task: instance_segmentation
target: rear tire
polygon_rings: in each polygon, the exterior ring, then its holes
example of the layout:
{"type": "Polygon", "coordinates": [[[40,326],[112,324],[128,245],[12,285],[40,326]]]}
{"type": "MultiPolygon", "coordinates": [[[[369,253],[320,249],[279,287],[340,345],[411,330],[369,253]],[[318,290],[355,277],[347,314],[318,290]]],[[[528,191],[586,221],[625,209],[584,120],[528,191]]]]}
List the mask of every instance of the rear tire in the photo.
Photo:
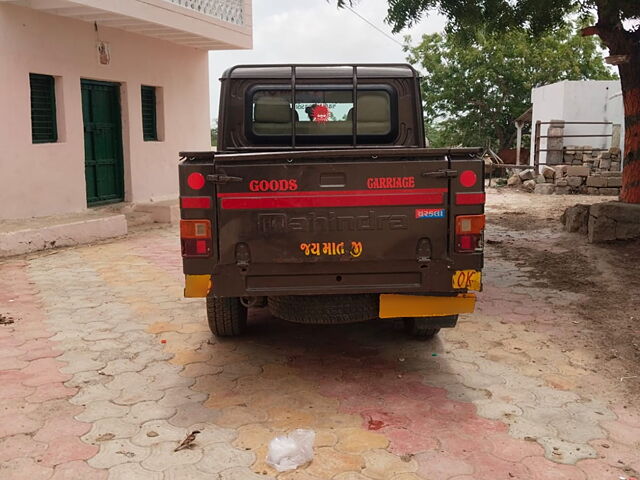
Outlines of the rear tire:
{"type": "Polygon", "coordinates": [[[237,336],[242,334],[246,331],[247,317],[247,308],[242,305],[239,298],[233,297],[220,298],[214,297],[207,297],[206,301],[207,317],[210,329],[213,334],[218,337],[224,337],[237,336]]]}
{"type": "Polygon", "coordinates": [[[434,323],[433,318],[435,317],[412,317],[403,319],[404,323],[404,331],[412,337],[426,340],[432,338],[440,332],[440,328],[433,328],[434,323]]]}

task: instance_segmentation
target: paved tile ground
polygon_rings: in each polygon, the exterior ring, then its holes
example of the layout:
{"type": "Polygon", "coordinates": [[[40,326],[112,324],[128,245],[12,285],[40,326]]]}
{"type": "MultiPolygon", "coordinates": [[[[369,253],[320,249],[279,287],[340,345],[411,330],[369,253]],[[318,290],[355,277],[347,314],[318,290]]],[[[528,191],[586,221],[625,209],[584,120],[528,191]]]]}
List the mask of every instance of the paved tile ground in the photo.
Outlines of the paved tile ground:
{"type": "Polygon", "coordinates": [[[175,230],[158,228],[115,242],[4,262],[0,267],[0,313],[14,317],[15,324],[0,325],[0,480],[78,479],[220,479],[453,480],[605,480],[636,475],[640,469],[640,416],[637,402],[613,401],[608,393],[616,381],[599,373],[593,352],[582,346],[562,351],[553,341],[554,336],[570,336],[577,319],[560,307],[566,300],[561,292],[531,287],[524,270],[489,254],[486,285],[477,314],[462,319],[458,327],[429,342],[414,342],[385,322],[339,327],[300,326],[278,321],[262,310],[251,313],[251,334],[243,339],[215,341],[207,330],[202,300],[188,300],[181,297],[182,277],[175,230]],[[302,470],[279,474],[265,463],[267,441],[276,435],[295,428],[310,428],[318,432],[314,461],[302,470]],[[172,451],[187,433],[201,429],[193,449],[172,451]]]}

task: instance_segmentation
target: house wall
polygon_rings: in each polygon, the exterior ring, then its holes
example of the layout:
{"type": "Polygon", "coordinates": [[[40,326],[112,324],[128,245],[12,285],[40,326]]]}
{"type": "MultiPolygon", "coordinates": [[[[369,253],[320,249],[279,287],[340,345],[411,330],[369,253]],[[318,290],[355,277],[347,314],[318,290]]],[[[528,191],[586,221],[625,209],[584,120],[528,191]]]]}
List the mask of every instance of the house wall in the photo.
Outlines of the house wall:
{"type": "MultiPolygon", "coordinates": [[[[535,131],[535,126],[537,121],[541,121],[545,122],[564,118],[564,100],[565,86],[566,82],[560,82],[554,84],[532,89],[532,102],[533,106],[531,132],[530,160],[530,164],[534,165],[535,131]]],[[[546,163],[546,152],[540,152],[540,163],[546,163]]],[[[541,139],[540,149],[548,149],[546,139],[541,139]]],[[[548,125],[542,125],[541,134],[545,136],[548,125]]]]}
{"type": "Polygon", "coordinates": [[[0,164],[0,219],[54,215],[86,210],[84,167],[84,139],[80,85],[81,78],[120,83],[124,160],[125,200],[138,203],[175,198],[178,193],[177,172],[178,150],[210,149],[210,125],[208,71],[208,55],[205,51],[115,29],[98,26],[98,34],[91,23],[38,12],[27,8],[4,5],[0,7],[0,164]],[[31,133],[29,72],[56,76],[56,92],[58,131],[58,143],[32,144],[31,133]],[[161,87],[161,103],[158,110],[160,142],[143,142],[140,91],[141,84],[161,87]],[[110,44],[111,61],[108,66],[99,65],[95,46],[97,38],[110,44]]]}
{"type": "MultiPolygon", "coordinates": [[[[553,120],[563,120],[567,122],[611,122],[622,125],[622,137],[620,145],[612,145],[623,148],[624,142],[624,111],[621,93],[621,83],[617,81],[565,81],[533,89],[532,94],[533,112],[532,129],[534,133],[536,121],[547,122],[553,120]]],[[[568,135],[611,134],[611,126],[597,125],[566,125],[564,134],[568,135]]],[[[604,137],[587,137],[585,138],[564,138],[564,145],[589,145],[594,147],[607,148],[611,146],[611,138],[604,137]]],[[[533,165],[535,138],[532,134],[530,160],[533,165]]],[[[546,163],[546,152],[540,152],[540,163],[546,163]]],[[[542,125],[541,134],[546,136],[548,125],[542,125]]],[[[541,139],[541,148],[546,148],[546,139],[541,139]]]]}

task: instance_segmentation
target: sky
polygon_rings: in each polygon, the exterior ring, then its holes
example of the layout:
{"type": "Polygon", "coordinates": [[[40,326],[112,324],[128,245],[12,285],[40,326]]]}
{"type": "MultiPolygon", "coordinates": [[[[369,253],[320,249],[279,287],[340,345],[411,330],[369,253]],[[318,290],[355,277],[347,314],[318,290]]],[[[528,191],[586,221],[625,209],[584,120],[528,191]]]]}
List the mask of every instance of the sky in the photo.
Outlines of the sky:
{"type": "Polygon", "coordinates": [[[405,35],[411,35],[416,42],[423,34],[441,31],[444,26],[444,18],[433,14],[413,27],[395,35],[391,35],[391,27],[385,23],[387,0],[361,0],[353,9],[397,41],[390,39],[347,9],[337,9],[335,0],[253,0],[253,50],[214,51],[209,53],[211,115],[212,119],[218,118],[219,94],[219,79],[223,71],[236,64],[260,63],[337,63],[406,62],[406,56],[401,45],[405,35]]]}

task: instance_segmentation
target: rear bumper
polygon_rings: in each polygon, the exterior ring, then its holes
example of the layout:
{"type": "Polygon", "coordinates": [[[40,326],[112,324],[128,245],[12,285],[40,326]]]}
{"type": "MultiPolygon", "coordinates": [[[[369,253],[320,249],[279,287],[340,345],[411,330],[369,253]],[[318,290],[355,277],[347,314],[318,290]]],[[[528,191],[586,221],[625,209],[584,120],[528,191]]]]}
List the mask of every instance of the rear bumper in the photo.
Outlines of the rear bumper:
{"type": "Polygon", "coordinates": [[[380,295],[380,301],[379,314],[380,318],[423,317],[435,317],[448,316],[467,313],[473,313],[475,309],[476,296],[474,294],[466,293],[455,296],[428,296],[384,294],[380,295]]]}
{"type": "MultiPolygon", "coordinates": [[[[442,317],[468,313],[473,313],[475,309],[476,298],[475,294],[467,293],[463,293],[453,296],[406,295],[398,294],[381,294],[379,298],[379,318],[420,317],[442,317]]],[[[212,288],[211,275],[186,275],[184,294],[187,298],[207,297],[212,288]]]]}
{"type": "Polygon", "coordinates": [[[470,254],[453,262],[445,260],[433,260],[421,265],[414,260],[387,260],[328,262],[311,262],[252,264],[242,269],[238,265],[218,264],[207,270],[193,268],[190,262],[185,262],[185,274],[211,274],[213,281],[210,294],[221,297],[344,294],[372,293],[377,294],[413,294],[430,295],[435,292],[439,295],[454,295],[471,290],[480,290],[463,282],[453,282],[454,275],[461,271],[482,271],[482,254],[470,254]]]}
{"type": "Polygon", "coordinates": [[[185,281],[184,296],[187,298],[195,298],[206,297],[211,289],[212,284],[211,279],[211,275],[185,275],[185,281]]]}

